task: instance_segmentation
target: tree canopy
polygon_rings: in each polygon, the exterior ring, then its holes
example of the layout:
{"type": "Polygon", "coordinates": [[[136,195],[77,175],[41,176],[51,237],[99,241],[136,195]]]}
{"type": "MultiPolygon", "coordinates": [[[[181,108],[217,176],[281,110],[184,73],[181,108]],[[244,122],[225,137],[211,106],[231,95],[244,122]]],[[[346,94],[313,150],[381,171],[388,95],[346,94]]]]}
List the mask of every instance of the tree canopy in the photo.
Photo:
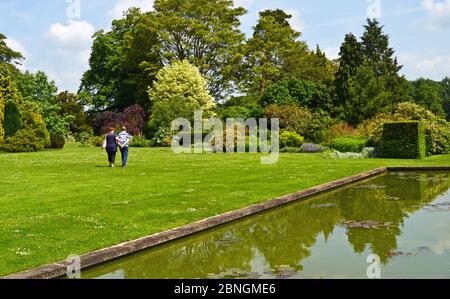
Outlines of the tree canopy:
{"type": "Polygon", "coordinates": [[[195,110],[204,110],[205,115],[215,107],[215,103],[207,88],[207,82],[202,76],[198,68],[192,65],[186,60],[179,62],[175,62],[171,65],[160,70],[157,76],[157,81],[149,91],[150,98],[153,103],[153,114],[150,120],[150,125],[156,132],[160,129],[170,130],[172,120],[179,118],[185,118],[193,121],[195,110]]]}
{"type": "Polygon", "coordinates": [[[409,97],[408,90],[408,85],[406,79],[399,74],[401,67],[394,56],[395,53],[393,49],[389,47],[389,36],[383,33],[383,28],[377,20],[368,19],[365,27],[365,31],[359,43],[356,38],[352,33],[347,35],[341,47],[339,66],[335,81],[336,91],[341,108],[341,116],[351,124],[356,125],[366,119],[393,108],[397,104],[403,101],[407,101],[409,97]]]}
{"type": "Polygon", "coordinates": [[[0,63],[13,64],[20,64],[23,60],[24,58],[22,54],[23,53],[17,52],[8,47],[6,43],[6,36],[1,33],[0,34],[0,63]]]}

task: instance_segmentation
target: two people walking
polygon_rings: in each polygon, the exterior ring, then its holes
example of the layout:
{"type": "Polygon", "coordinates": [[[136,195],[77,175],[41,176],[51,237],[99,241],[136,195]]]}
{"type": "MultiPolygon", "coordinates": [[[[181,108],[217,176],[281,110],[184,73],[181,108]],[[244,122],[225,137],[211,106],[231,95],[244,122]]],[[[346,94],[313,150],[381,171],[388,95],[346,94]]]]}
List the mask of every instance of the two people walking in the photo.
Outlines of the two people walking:
{"type": "Polygon", "coordinates": [[[132,137],[127,131],[126,127],[122,127],[122,132],[117,136],[115,132],[115,128],[112,127],[108,129],[110,131],[105,137],[103,144],[102,149],[106,150],[110,167],[115,167],[115,162],[118,149],[119,148],[121,152],[122,158],[122,167],[126,167],[127,165],[129,150],[129,144],[132,138],[132,137]]]}

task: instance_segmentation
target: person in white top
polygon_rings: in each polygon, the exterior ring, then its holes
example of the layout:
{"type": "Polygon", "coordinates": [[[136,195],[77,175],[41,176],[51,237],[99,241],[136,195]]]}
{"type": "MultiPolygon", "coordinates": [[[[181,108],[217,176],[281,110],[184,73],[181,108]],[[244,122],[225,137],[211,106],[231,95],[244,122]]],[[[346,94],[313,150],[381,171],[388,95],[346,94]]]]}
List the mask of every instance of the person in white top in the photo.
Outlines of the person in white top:
{"type": "Polygon", "coordinates": [[[118,143],[122,156],[122,167],[126,167],[127,165],[128,158],[129,152],[129,144],[133,137],[127,132],[127,128],[123,127],[121,132],[118,136],[118,143]]]}

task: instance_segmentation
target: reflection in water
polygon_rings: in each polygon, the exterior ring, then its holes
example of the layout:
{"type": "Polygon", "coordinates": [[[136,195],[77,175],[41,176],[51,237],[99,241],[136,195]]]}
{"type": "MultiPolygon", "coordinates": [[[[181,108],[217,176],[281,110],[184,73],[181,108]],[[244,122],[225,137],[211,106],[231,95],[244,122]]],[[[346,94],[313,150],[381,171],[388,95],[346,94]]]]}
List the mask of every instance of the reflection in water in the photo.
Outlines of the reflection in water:
{"type": "Polygon", "coordinates": [[[450,224],[449,209],[444,205],[449,203],[450,173],[441,172],[437,173],[392,173],[278,209],[140,253],[84,272],[83,278],[91,278],[114,273],[106,277],[117,278],[121,272],[127,278],[287,278],[344,277],[365,278],[367,265],[366,258],[371,252],[380,256],[385,277],[433,277],[448,278],[450,273],[450,257],[448,228],[450,224]],[[445,207],[442,209],[426,209],[434,206],[445,207]]]}

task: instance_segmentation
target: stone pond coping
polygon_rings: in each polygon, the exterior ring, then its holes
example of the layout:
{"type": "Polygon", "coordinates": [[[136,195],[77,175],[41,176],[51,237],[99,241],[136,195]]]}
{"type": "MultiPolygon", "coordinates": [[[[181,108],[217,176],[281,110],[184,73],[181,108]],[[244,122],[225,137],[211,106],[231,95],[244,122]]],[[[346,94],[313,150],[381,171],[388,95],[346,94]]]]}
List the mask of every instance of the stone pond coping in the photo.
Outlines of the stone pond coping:
{"type": "MultiPolygon", "coordinates": [[[[374,177],[387,172],[392,171],[450,171],[450,167],[382,167],[352,176],[327,183],[305,190],[277,198],[264,203],[253,205],[245,208],[215,216],[184,226],[152,235],[86,254],[81,256],[81,268],[84,269],[99,265],[123,257],[172,241],[225,224],[268,210],[303,199],[350,184],[374,177]]],[[[30,270],[3,277],[5,279],[48,279],[64,277],[70,264],[68,261],[62,261],[30,270]]]]}

